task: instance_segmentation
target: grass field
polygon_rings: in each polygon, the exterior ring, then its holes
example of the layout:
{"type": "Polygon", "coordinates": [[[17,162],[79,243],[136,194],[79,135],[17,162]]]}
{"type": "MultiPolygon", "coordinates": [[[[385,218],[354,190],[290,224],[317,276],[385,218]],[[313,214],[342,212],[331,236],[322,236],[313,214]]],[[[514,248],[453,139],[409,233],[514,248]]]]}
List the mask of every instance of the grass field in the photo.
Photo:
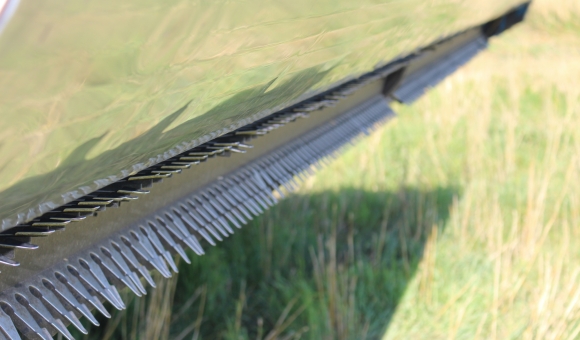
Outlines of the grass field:
{"type": "Polygon", "coordinates": [[[163,282],[144,299],[135,299],[126,313],[118,313],[93,337],[133,339],[449,339],[580,339],[580,3],[576,0],[540,0],[535,2],[526,23],[491,41],[491,48],[412,106],[396,106],[399,117],[354,146],[315,177],[309,178],[300,191],[229,239],[227,244],[209,250],[206,256],[195,258],[192,266],[181,265],[179,277],[163,282]]]}

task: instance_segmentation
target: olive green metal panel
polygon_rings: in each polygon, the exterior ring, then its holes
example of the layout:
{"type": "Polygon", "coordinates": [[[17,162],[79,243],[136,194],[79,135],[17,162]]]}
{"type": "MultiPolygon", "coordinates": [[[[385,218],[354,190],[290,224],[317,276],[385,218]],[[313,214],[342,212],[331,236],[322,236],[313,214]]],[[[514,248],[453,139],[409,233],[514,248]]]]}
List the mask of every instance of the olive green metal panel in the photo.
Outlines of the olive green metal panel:
{"type": "Polygon", "coordinates": [[[315,0],[269,1],[104,0],[92,1],[22,0],[0,35],[0,229],[7,228],[170,156],[181,150],[304,98],[440,38],[494,18],[524,1],[520,0],[315,0]]]}

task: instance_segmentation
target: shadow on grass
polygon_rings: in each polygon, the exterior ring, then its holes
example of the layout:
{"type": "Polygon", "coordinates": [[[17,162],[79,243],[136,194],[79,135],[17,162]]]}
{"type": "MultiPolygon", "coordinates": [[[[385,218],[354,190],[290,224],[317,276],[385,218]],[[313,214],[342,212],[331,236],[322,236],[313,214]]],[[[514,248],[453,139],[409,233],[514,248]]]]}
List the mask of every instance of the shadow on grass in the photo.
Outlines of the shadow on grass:
{"type": "Polygon", "coordinates": [[[292,195],[221,244],[209,249],[204,257],[191,256],[193,264],[181,263],[179,276],[150,292],[146,299],[134,299],[126,313],[116,315],[90,337],[102,338],[106,332],[113,338],[230,339],[376,339],[382,337],[408,284],[413,277],[422,258],[427,241],[435,228],[442,232],[453,201],[460,193],[455,187],[445,187],[425,190],[409,187],[393,192],[369,192],[350,189],[304,195],[292,195]]]}

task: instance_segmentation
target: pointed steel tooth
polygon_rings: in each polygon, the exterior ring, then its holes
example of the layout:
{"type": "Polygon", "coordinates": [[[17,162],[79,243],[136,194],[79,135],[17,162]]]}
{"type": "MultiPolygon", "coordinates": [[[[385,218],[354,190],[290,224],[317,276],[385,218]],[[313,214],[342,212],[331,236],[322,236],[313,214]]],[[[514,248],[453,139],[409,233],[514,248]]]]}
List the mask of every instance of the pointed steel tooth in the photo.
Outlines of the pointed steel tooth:
{"type": "Polygon", "coordinates": [[[175,235],[176,231],[165,223],[165,222],[157,216],[157,223],[148,220],[148,223],[152,230],[157,233],[158,238],[165,247],[172,249],[178,254],[182,257],[187,264],[191,264],[190,260],[181,246],[178,242],[180,241],[182,241],[184,237],[181,235],[175,235]],[[178,243],[170,234],[170,233],[177,237],[178,243]]]}
{"type": "MultiPolygon", "coordinates": [[[[174,214],[186,225],[204,238],[210,245],[215,246],[216,244],[209,234],[196,222],[191,218],[191,216],[182,204],[182,208],[185,213],[181,214],[177,209],[173,209],[174,214]]],[[[200,244],[201,251],[203,251],[200,244]]]]}
{"type": "Polygon", "coordinates": [[[197,165],[201,162],[197,161],[174,161],[176,162],[172,162],[169,164],[176,166],[184,166],[191,167],[191,165],[197,165]]]}
{"type": "Polygon", "coordinates": [[[228,211],[227,210],[223,204],[218,200],[217,200],[215,196],[216,196],[215,192],[211,191],[212,190],[207,190],[207,192],[203,192],[201,193],[201,197],[198,196],[201,201],[203,199],[204,204],[206,202],[210,205],[212,209],[218,216],[220,212],[224,213],[222,212],[228,211]]]}
{"type": "Polygon", "coordinates": [[[113,263],[120,272],[120,274],[127,278],[135,287],[141,295],[145,295],[146,291],[141,282],[132,271],[121,255],[113,248],[108,248],[101,246],[101,253],[113,263]]]}
{"type": "Polygon", "coordinates": [[[179,165],[171,163],[174,165],[162,165],[160,168],[160,169],[165,170],[176,170],[181,169],[179,170],[187,169],[191,168],[191,164],[187,164],[179,165]]]}
{"type": "Polygon", "coordinates": [[[234,231],[229,224],[227,220],[222,216],[220,216],[217,220],[216,222],[222,225],[227,232],[228,233],[231,235],[232,234],[234,234],[234,231]]]}
{"type": "Polygon", "coordinates": [[[207,196],[206,198],[207,200],[209,196],[210,197],[214,198],[214,201],[210,202],[216,207],[216,209],[224,211],[228,211],[232,209],[232,207],[229,201],[223,197],[223,195],[221,191],[217,190],[215,184],[213,188],[208,188],[206,193],[201,194],[207,196]]]}
{"type": "Polygon", "coordinates": [[[192,160],[200,161],[204,161],[208,159],[208,157],[216,156],[214,155],[220,152],[218,151],[211,151],[209,152],[190,152],[188,153],[188,157],[192,158],[192,160]]]}
{"type": "MultiPolygon", "coordinates": [[[[271,160],[269,165],[269,169],[273,171],[276,175],[282,185],[290,179],[291,177],[290,173],[287,170],[280,166],[279,155],[276,155],[276,158],[271,160]]],[[[289,188],[286,189],[290,190],[289,188]]]]}
{"type": "MultiPolygon", "coordinates": [[[[52,337],[48,331],[40,326],[26,308],[14,300],[4,297],[0,301],[0,308],[9,316],[20,333],[27,339],[37,339],[52,340],[52,337]]],[[[19,339],[19,337],[15,337],[15,339],[19,339]]]]}
{"type": "Polygon", "coordinates": [[[264,173],[267,174],[271,182],[270,183],[271,187],[283,198],[287,195],[286,194],[282,188],[287,189],[282,186],[282,181],[278,175],[274,171],[273,172],[271,167],[269,167],[265,169],[264,173]]]}
{"type": "Polygon", "coordinates": [[[123,194],[127,194],[144,195],[148,194],[151,192],[148,190],[137,189],[133,190],[125,189],[120,189],[122,190],[117,190],[117,193],[123,194]]]}
{"type": "Polygon", "coordinates": [[[268,184],[267,179],[267,175],[266,177],[265,173],[260,170],[256,170],[256,176],[257,180],[263,187],[262,186],[262,191],[264,194],[269,200],[269,205],[270,203],[272,207],[273,206],[278,203],[278,201],[274,195],[272,190],[268,184]]]}
{"type": "MultiPolygon", "coordinates": [[[[286,180],[292,191],[293,192],[295,192],[300,186],[296,180],[296,172],[292,170],[288,169],[286,169],[288,175],[287,176],[287,180],[286,180]]],[[[284,164],[280,164],[281,167],[284,164]]]]}
{"type": "MultiPolygon", "coordinates": [[[[153,280],[150,274],[148,269],[138,261],[133,252],[126,244],[122,242],[118,243],[111,240],[112,249],[110,249],[112,254],[116,257],[115,253],[120,254],[127,264],[133,271],[137,271],[147,282],[151,287],[156,288],[156,285],[153,280]]],[[[142,291],[145,290],[144,286],[142,291]]],[[[150,268],[153,268],[152,264],[150,268]]]]}
{"type": "Polygon", "coordinates": [[[205,253],[201,245],[196,237],[192,235],[192,236],[186,239],[188,247],[194,251],[197,255],[204,255],[205,253]]]}
{"type": "Polygon", "coordinates": [[[223,187],[223,192],[227,192],[232,198],[236,200],[236,205],[244,200],[243,194],[242,194],[236,190],[237,184],[234,183],[231,179],[227,178],[226,178],[222,181],[217,184],[220,185],[222,189],[223,187]]]}
{"type": "Polygon", "coordinates": [[[68,220],[58,222],[44,221],[33,221],[29,224],[34,227],[64,227],[68,225],[71,222],[70,219],[66,219],[68,220]]]}
{"type": "Polygon", "coordinates": [[[283,159],[293,174],[298,177],[300,174],[305,165],[303,162],[295,158],[296,153],[294,152],[289,152],[291,153],[287,153],[283,159]]]}
{"type": "Polygon", "coordinates": [[[207,159],[207,156],[186,156],[185,157],[181,157],[180,156],[179,161],[193,162],[197,162],[204,161],[207,159]]]}
{"type": "Polygon", "coordinates": [[[272,176],[268,171],[269,170],[262,167],[264,165],[260,164],[259,163],[260,171],[262,177],[270,189],[274,191],[279,194],[281,198],[284,198],[285,196],[281,190],[280,191],[279,186],[275,181],[272,176]]]}
{"type": "Polygon", "coordinates": [[[292,192],[294,191],[293,187],[289,184],[291,177],[291,175],[281,168],[279,163],[278,162],[274,162],[271,164],[271,168],[278,177],[279,181],[278,181],[288,192],[292,192]]]}
{"type": "Polygon", "coordinates": [[[62,217],[57,216],[53,217],[49,217],[50,220],[60,221],[71,222],[78,222],[86,219],[86,216],[72,217],[62,217]]]}
{"type": "Polygon", "coordinates": [[[77,202],[77,205],[80,206],[97,206],[97,207],[110,205],[111,204],[113,203],[113,200],[97,200],[95,201],[81,201],[77,202]]]}
{"type": "Polygon", "coordinates": [[[172,275],[163,256],[156,251],[154,246],[151,242],[149,238],[145,236],[141,233],[137,234],[137,232],[131,231],[131,235],[135,238],[137,237],[140,245],[147,251],[150,257],[157,263],[157,267],[161,269],[160,273],[167,277],[171,277],[172,275]]]}
{"type": "MultiPolygon", "coordinates": [[[[217,216],[217,220],[222,224],[229,233],[229,234],[233,234],[233,231],[229,225],[225,219],[224,221],[224,216],[226,216],[229,209],[223,206],[217,199],[214,191],[207,191],[210,193],[202,193],[201,196],[202,198],[199,198],[200,202],[203,198],[203,200],[208,203],[208,209],[210,209],[215,213],[212,215],[217,216]]],[[[237,226],[237,222],[234,220],[232,223],[237,226]]],[[[231,217],[231,215],[228,216],[231,217]]]]}
{"type": "Polygon", "coordinates": [[[162,169],[160,170],[151,170],[150,172],[153,174],[179,174],[183,171],[180,169],[162,169]]]}
{"type": "Polygon", "coordinates": [[[89,304],[99,311],[101,314],[107,318],[111,318],[111,316],[104,306],[102,304],[98,298],[96,292],[93,296],[90,291],[82,284],[78,278],[73,275],[66,276],[62,273],[57,271],[53,274],[55,274],[56,279],[68,288],[69,290],[78,301],[89,304]]]}
{"type": "MultiPolygon", "coordinates": [[[[257,204],[256,204],[259,213],[263,213],[265,211],[264,210],[268,209],[268,205],[263,201],[262,200],[260,196],[259,191],[254,189],[255,188],[251,185],[251,182],[247,183],[243,183],[243,187],[246,188],[250,195],[257,204]]],[[[244,181],[246,182],[250,181],[250,178],[245,178],[244,181]]]]}
{"type": "Polygon", "coordinates": [[[25,249],[29,250],[34,249],[38,249],[38,246],[27,242],[30,238],[23,238],[13,237],[15,238],[7,237],[0,237],[0,248],[21,249],[25,249]]]}
{"type": "Polygon", "coordinates": [[[165,262],[160,260],[158,256],[150,244],[147,238],[141,237],[131,230],[131,240],[123,236],[122,235],[121,239],[126,246],[131,249],[131,250],[140,263],[150,270],[154,269],[158,271],[161,275],[167,278],[171,277],[171,274],[166,266],[165,262]]]}
{"type": "Polygon", "coordinates": [[[217,191],[221,192],[222,196],[226,199],[231,206],[231,211],[242,224],[247,224],[247,222],[242,215],[249,216],[249,219],[251,219],[251,216],[247,210],[245,209],[236,196],[236,194],[232,192],[227,188],[225,183],[219,183],[216,187],[217,191]]]}
{"type": "Polygon", "coordinates": [[[184,238],[188,238],[193,236],[189,231],[187,228],[183,223],[180,218],[176,217],[172,212],[166,212],[165,211],[164,216],[170,222],[166,223],[161,219],[158,218],[158,220],[166,225],[171,225],[175,226],[183,236],[184,238]]]}
{"type": "Polygon", "coordinates": [[[215,150],[217,154],[220,154],[225,152],[231,150],[232,147],[227,146],[223,147],[221,147],[207,146],[206,149],[209,150],[215,150]]]}
{"type": "Polygon", "coordinates": [[[100,284],[102,289],[103,289],[110,294],[110,296],[114,297],[117,304],[122,309],[126,309],[126,307],[114,285],[110,284],[105,275],[99,266],[99,265],[94,262],[90,262],[80,257],[78,261],[81,266],[81,268],[89,272],[96,280],[100,284]]]}
{"type": "Polygon", "coordinates": [[[299,155],[299,149],[297,152],[291,153],[287,156],[297,167],[297,174],[296,174],[301,181],[306,181],[308,178],[308,173],[305,171],[310,167],[310,163],[309,163],[299,155]]]}
{"type": "Polygon", "coordinates": [[[0,307],[0,336],[3,335],[5,339],[12,340],[19,340],[21,339],[12,320],[8,314],[6,314],[0,307]]]}
{"type": "Polygon", "coordinates": [[[217,229],[224,237],[228,237],[229,235],[229,233],[224,229],[219,221],[215,220],[206,225],[206,229],[208,229],[210,225],[213,229],[217,229]]]}
{"type": "Polygon", "coordinates": [[[260,216],[263,212],[263,211],[256,202],[254,198],[252,197],[251,192],[241,181],[239,182],[238,183],[238,188],[245,193],[246,198],[245,200],[246,206],[251,207],[250,211],[256,216],[260,216]]]}
{"type": "Polygon", "coordinates": [[[232,147],[239,146],[240,143],[238,142],[212,142],[211,145],[218,147],[225,147],[229,146],[232,147]]]}
{"type": "Polygon", "coordinates": [[[255,170],[249,174],[249,175],[252,180],[253,183],[255,183],[257,191],[261,194],[263,199],[266,204],[270,207],[274,206],[275,203],[267,193],[270,191],[261,175],[261,173],[255,170]]]}
{"type": "Polygon", "coordinates": [[[249,197],[241,190],[237,184],[230,179],[227,179],[229,186],[228,188],[230,192],[234,193],[236,198],[239,202],[238,209],[250,220],[254,219],[250,213],[254,214],[258,214],[249,203],[249,197]],[[239,208],[243,207],[244,209],[239,208]]]}
{"type": "Polygon", "coordinates": [[[201,217],[207,222],[210,222],[216,218],[218,217],[216,216],[212,216],[212,214],[204,207],[203,203],[196,200],[196,197],[194,197],[194,200],[187,200],[187,203],[198,212],[201,217]]]}
{"type": "Polygon", "coordinates": [[[83,283],[86,289],[91,295],[95,296],[99,296],[103,298],[109,302],[112,306],[119,310],[123,310],[122,306],[116,301],[116,297],[112,295],[110,291],[107,290],[97,281],[89,270],[87,270],[81,266],[75,267],[69,264],[67,267],[68,271],[80,281],[83,283]]]}
{"type": "Polygon", "coordinates": [[[53,318],[49,311],[46,308],[39,300],[32,298],[28,299],[23,295],[19,293],[16,293],[15,296],[16,301],[26,308],[32,317],[33,317],[40,327],[45,328],[50,332],[57,332],[61,333],[64,337],[70,340],[74,340],[73,336],[72,336],[68,330],[60,320],[53,318]]]}
{"type": "Polygon", "coordinates": [[[142,295],[141,290],[136,286],[134,284],[131,278],[124,274],[120,272],[120,271],[111,259],[105,256],[102,257],[92,252],[90,254],[92,260],[100,266],[106,278],[110,280],[114,285],[115,283],[118,285],[122,284],[129,288],[135,294],[139,297],[143,296],[142,295]]]}
{"type": "Polygon", "coordinates": [[[139,197],[135,196],[123,196],[122,199],[123,203],[124,202],[134,201],[139,199],[139,197]]]}
{"type": "MultiPolygon", "coordinates": [[[[228,204],[228,214],[226,214],[226,217],[230,218],[231,221],[231,216],[235,217],[236,221],[239,221],[242,225],[247,224],[247,222],[242,216],[240,213],[239,204],[234,199],[228,200],[230,199],[227,200],[228,204]]],[[[240,228],[241,226],[235,222],[233,220],[232,222],[236,227],[240,228]]],[[[221,191],[221,196],[226,197],[227,197],[226,193],[222,192],[221,191]]]]}
{"type": "Polygon", "coordinates": [[[236,190],[241,193],[244,197],[244,204],[255,216],[259,216],[263,212],[252,196],[253,193],[247,187],[239,177],[233,175],[232,179],[236,184],[236,190]]]}
{"type": "Polygon", "coordinates": [[[142,174],[144,175],[140,175],[132,176],[127,178],[128,181],[133,181],[150,180],[163,179],[171,177],[171,174],[142,174]]]}
{"type": "Polygon", "coordinates": [[[97,211],[100,207],[64,207],[62,211],[66,213],[93,213],[97,211]]]}
{"type": "Polygon", "coordinates": [[[177,273],[177,266],[174,261],[173,258],[167,249],[163,245],[157,236],[155,232],[145,225],[140,225],[139,228],[142,234],[143,235],[148,238],[151,243],[158,253],[165,261],[174,272],[177,273]]]}
{"type": "MultiPolygon", "coordinates": [[[[114,286],[111,286],[111,294],[115,297],[117,301],[121,301],[122,303],[122,299],[121,297],[117,290],[117,289],[114,288],[114,286]]],[[[123,309],[127,309],[126,308],[123,301],[123,309]]]]}
{"type": "MultiPolygon", "coordinates": [[[[234,225],[237,229],[241,229],[242,226],[239,224],[237,220],[234,216],[236,216],[231,212],[229,211],[224,214],[224,215],[228,221],[234,225]]],[[[233,235],[233,232],[232,233],[233,235]]]]}
{"type": "Polygon", "coordinates": [[[170,212],[165,212],[165,217],[169,222],[167,223],[163,220],[158,218],[159,223],[161,223],[172,234],[174,238],[178,240],[181,244],[186,246],[196,253],[198,255],[203,255],[204,253],[196,237],[192,234],[188,230],[180,219],[176,217],[170,212]]]}
{"type": "Polygon", "coordinates": [[[230,234],[233,234],[233,231],[226,221],[225,222],[221,216],[216,219],[215,219],[209,223],[211,224],[206,225],[206,228],[210,225],[214,227],[216,229],[225,237],[229,237],[230,234]]]}
{"type": "Polygon", "coordinates": [[[103,197],[105,196],[99,197],[95,197],[92,199],[97,200],[110,201],[114,202],[118,202],[129,201],[138,199],[138,197],[137,197],[126,195],[122,196],[116,197],[103,197]]]}
{"type": "Polygon", "coordinates": [[[204,157],[205,155],[205,158],[211,157],[215,155],[218,152],[212,151],[197,151],[195,152],[190,152],[187,154],[191,156],[204,157]]]}
{"type": "Polygon", "coordinates": [[[5,231],[0,234],[0,237],[39,237],[48,236],[56,232],[56,230],[45,227],[18,226],[13,228],[12,228],[5,231]]]}
{"type": "Polygon", "coordinates": [[[256,136],[265,135],[267,132],[260,130],[245,130],[241,131],[235,131],[235,135],[250,135],[248,136],[254,135],[256,136]]]}
{"type": "Polygon", "coordinates": [[[15,267],[20,265],[20,263],[7,256],[3,255],[0,255],[0,264],[2,264],[15,267]]]}
{"type": "Polygon", "coordinates": [[[45,308],[49,311],[53,318],[58,319],[64,322],[68,321],[76,327],[80,332],[84,334],[88,334],[87,330],[83,326],[75,315],[70,311],[65,308],[56,296],[52,292],[42,285],[35,286],[31,285],[29,288],[30,293],[44,304],[45,308]]]}
{"type": "Polygon", "coordinates": [[[245,150],[232,147],[229,151],[236,153],[244,154],[248,151],[245,150]]]}
{"type": "Polygon", "coordinates": [[[203,249],[199,243],[196,236],[189,232],[189,231],[180,218],[166,211],[165,216],[184,236],[183,240],[182,240],[184,244],[192,250],[198,255],[203,255],[204,253],[203,249]]]}
{"type": "Polygon", "coordinates": [[[268,209],[271,205],[268,198],[264,195],[265,183],[257,179],[257,175],[255,172],[245,171],[245,181],[247,181],[247,186],[251,189],[254,194],[254,197],[260,198],[258,202],[262,205],[263,209],[268,209]]]}
{"type": "Polygon", "coordinates": [[[300,171],[304,171],[310,165],[307,161],[303,156],[302,153],[302,149],[304,148],[299,147],[298,149],[293,152],[288,154],[287,157],[291,159],[294,164],[297,164],[300,170],[300,171]]]}
{"type": "Polygon", "coordinates": [[[297,175],[302,181],[306,181],[307,180],[309,175],[310,175],[310,171],[308,171],[310,168],[310,163],[306,160],[302,158],[301,159],[301,155],[297,153],[292,153],[294,154],[289,155],[289,157],[295,157],[295,162],[300,162],[300,167],[299,172],[297,175]]]}
{"type": "Polygon", "coordinates": [[[196,232],[202,229],[203,221],[199,220],[188,211],[190,210],[184,204],[180,204],[180,206],[172,208],[174,215],[184,223],[190,229],[196,232]]]}
{"type": "Polygon", "coordinates": [[[244,217],[239,213],[241,211],[240,207],[242,207],[239,205],[232,208],[231,213],[239,220],[242,225],[244,225],[248,223],[244,217]]]}
{"type": "Polygon", "coordinates": [[[76,312],[82,315],[90,321],[94,326],[99,326],[99,322],[97,321],[84,303],[75,298],[69,289],[61,282],[57,280],[50,280],[46,278],[43,278],[42,281],[43,286],[54,294],[68,311],[72,313],[76,312]]]}
{"type": "Polygon", "coordinates": [[[263,210],[267,210],[275,205],[276,201],[272,199],[272,197],[271,192],[264,188],[257,188],[256,196],[261,200],[261,204],[265,204],[266,208],[263,210]]]}
{"type": "MultiPolygon", "coordinates": [[[[216,244],[215,242],[207,232],[203,228],[199,230],[199,233],[210,245],[215,246],[216,246],[216,244]]],[[[200,247],[201,249],[201,244],[200,247]]]]}
{"type": "Polygon", "coordinates": [[[165,260],[169,265],[173,271],[173,272],[178,273],[178,269],[176,264],[174,261],[172,255],[168,252],[170,251],[165,251],[163,255],[163,257],[165,260]]]}
{"type": "Polygon", "coordinates": [[[274,164],[273,163],[269,169],[270,170],[271,170],[273,174],[273,177],[279,185],[283,188],[289,193],[293,192],[293,188],[288,184],[288,175],[281,172],[278,166],[274,164]]]}
{"type": "Polygon", "coordinates": [[[191,201],[188,201],[190,209],[188,211],[187,207],[182,206],[182,209],[185,211],[193,218],[197,221],[199,221],[199,223],[202,227],[199,232],[204,229],[208,231],[219,241],[223,241],[222,237],[219,234],[213,227],[211,224],[211,220],[208,216],[208,220],[207,220],[199,215],[197,214],[201,211],[194,206],[191,201]]]}

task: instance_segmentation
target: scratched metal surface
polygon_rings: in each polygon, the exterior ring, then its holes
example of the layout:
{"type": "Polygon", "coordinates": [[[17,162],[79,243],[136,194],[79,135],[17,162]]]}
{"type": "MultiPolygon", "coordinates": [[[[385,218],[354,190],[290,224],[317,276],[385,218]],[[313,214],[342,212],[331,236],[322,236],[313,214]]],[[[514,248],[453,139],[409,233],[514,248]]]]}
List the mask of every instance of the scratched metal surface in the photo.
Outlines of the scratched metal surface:
{"type": "Polygon", "coordinates": [[[8,228],[168,157],[179,151],[325,89],[346,79],[371,70],[376,66],[452,33],[494,18],[523,1],[519,0],[298,0],[286,1],[128,0],[70,1],[48,0],[7,0],[14,13],[0,15],[0,215],[0,229],[8,228]]]}

